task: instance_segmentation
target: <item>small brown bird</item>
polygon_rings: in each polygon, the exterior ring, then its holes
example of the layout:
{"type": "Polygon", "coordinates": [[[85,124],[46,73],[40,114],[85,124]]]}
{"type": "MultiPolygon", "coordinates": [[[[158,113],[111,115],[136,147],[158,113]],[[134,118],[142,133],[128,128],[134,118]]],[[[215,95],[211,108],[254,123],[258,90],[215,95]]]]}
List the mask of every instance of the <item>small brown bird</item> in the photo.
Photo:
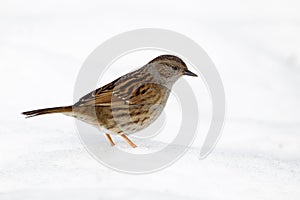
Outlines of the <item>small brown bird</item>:
{"type": "Polygon", "coordinates": [[[125,139],[129,143],[131,147],[135,148],[136,146],[125,134],[132,134],[147,127],[159,117],[166,103],[173,85],[182,75],[198,76],[187,69],[187,65],[179,58],[173,55],[161,55],[152,60],[147,64],[137,70],[120,77],[108,84],[91,92],[84,96],[76,103],[72,106],[58,107],[35,110],[21,113],[28,117],[32,117],[45,114],[60,113],[73,117],[90,124],[104,131],[107,138],[113,147],[115,144],[110,135],[119,135],[125,139]]]}

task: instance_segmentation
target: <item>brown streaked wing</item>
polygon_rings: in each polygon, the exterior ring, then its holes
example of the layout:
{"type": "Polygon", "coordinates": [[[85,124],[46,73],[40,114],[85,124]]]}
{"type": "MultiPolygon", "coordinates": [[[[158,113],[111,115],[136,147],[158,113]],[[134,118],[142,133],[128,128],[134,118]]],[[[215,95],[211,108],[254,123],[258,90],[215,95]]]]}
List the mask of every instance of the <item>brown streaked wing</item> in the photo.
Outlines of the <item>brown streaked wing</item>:
{"type": "Polygon", "coordinates": [[[150,105],[158,103],[161,99],[162,95],[166,92],[166,88],[163,86],[158,84],[152,83],[146,83],[141,86],[137,86],[130,95],[129,100],[125,102],[131,105],[146,105],[146,104],[150,105]]]}
{"type": "Polygon", "coordinates": [[[141,104],[149,104],[149,92],[151,91],[152,94],[155,94],[155,92],[160,92],[159,85],[151,83],[153,77],[148,73],[142,73],[138,70],[123,76],[104,86],[94,91],[89,93],[80,99],[75,105],[78,106],[86,106],[90,105],[103,106],[111,106],[112,101],[114,105],[121,104],[128,104],[132,105],[141,104]],[[144,95],[143,91],[147,92],[145,91],[149,90],[147,97],[144,95]]]}
{"type": "Polygon", "coordinates": [[[74,106],[84,106],[93,105],[106,106],[110,106],[111,104],[111,102],[112,92],[117,83],[120,79],[122,77],[119,77],[119,78],[106,85],[95,90],[87,94],[81,98],[79,100],[74,106]]]}

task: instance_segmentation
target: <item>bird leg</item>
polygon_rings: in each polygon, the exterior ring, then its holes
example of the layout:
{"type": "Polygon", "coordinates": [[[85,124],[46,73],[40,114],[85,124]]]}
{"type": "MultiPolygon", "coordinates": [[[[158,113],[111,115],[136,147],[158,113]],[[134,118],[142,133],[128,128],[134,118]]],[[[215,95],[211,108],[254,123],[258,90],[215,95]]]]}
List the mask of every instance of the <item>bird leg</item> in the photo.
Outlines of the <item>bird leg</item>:
{"type": "Polygon", "coordinates": [[[106,133],[105,134],[105,135],[108,141],[110,142],[111,146],[114,146],[115,144],[112,139],[110,135],[106,133]]]}
{"type": "Polygon", "coordinates": [[[123,138],[132,148],[136,148],[137,147],[127,136],[123,133],[122,132],[121,137],[123,137],[123,138]]]}

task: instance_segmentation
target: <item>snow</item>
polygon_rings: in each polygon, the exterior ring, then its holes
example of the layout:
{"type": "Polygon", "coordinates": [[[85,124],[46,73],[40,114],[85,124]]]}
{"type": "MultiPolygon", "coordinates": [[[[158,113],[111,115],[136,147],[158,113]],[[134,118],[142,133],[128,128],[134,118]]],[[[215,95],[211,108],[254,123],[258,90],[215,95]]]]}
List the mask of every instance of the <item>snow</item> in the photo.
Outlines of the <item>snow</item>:
{"type": "MultiPolygon", "coordinates": [[[[118,199],[122,198],[143,199],[299,199],[300,195],[300,105],[300,48],[299,3],[295,1],[219,1],[151,1],[147,2],[131,1],[112,1],[108,2],[94,1],[11,1],[6,0],[0,2],[0,88],[1,92],[0,135],[0,199],[118,199]],[[50,115],[25,120],[19,113],[31,109],[70,104],[73,100],[73,90],[77,74],[82,64],[91,51],[108,38],[125,31],[145,27],[153,27],[169,29],[183,33],[201,45],[216,64],[224,84],[227,101],[227,116],[223,134],[214,151],[205,160],[199,160],[199,151],[209,123],[210,109],[210,102],[204,85],[200,79],[185,79],[190,83],[197,86],[196,92],[201,102],[200,109],[201,125],[198,136],[191,149],[179,160],[168,168],[151,174],[137,175],[119,173],[100,164],[86,151],[77,134],[73,119],[62,115],[50,115]]],[[[129,70],[141,65],[159,52],[140,52],[127,57],[114,65],[125,67],[118,71],[112,69],[108,71],[101,84],[112,80],[127,71],[126,63],[130,63],[129,70]]],[[[165,136],[161,135],[156,139],[149,141],[134,139],[140,146],[138,151],[147,152],[158,150],[174,137],[164,130],[165,136]]],[[[132,151],[120,138],[114,138],[120,148],[132,151]]],[[[176,106],[176,102],[172,98],[165,113],[169,120],[172,105],[176,106]]],[[[100,144],[107,149],[111,148],[99,132],[100,144]]]]}

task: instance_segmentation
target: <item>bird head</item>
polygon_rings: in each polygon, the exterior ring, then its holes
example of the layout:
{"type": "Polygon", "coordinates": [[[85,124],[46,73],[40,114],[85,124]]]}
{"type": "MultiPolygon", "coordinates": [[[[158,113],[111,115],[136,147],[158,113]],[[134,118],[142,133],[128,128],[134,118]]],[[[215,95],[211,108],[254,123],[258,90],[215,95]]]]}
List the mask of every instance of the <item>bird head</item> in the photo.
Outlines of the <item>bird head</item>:
{"type": "Polygon", "coordinates": [[[152,60],[147,64],[150,65],[154,68],[153,70],[158,72],[159,77],[163,82],[168,83],[174,83],[179,78],[184,75],[197,77],[198,76],[194,73],[188,70],[187,66],[184,62],[183,60],[176,56],[172,55],[161,55],[152,60]]]}

